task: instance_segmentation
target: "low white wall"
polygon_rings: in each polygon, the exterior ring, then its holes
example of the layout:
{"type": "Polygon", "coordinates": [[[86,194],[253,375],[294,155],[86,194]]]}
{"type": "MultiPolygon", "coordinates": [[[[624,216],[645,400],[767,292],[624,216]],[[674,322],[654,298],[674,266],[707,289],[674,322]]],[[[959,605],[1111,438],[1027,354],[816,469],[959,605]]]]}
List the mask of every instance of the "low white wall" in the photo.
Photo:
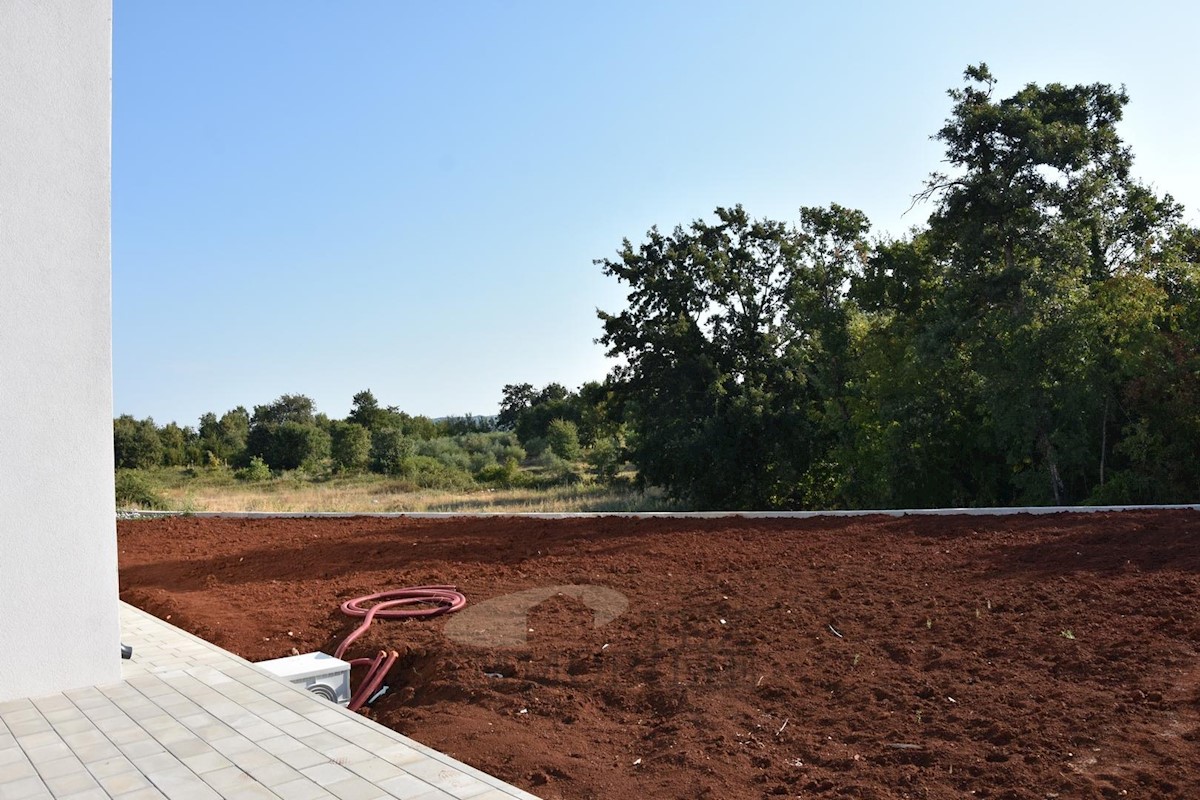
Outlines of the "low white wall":
{"type": "Polygon", "coordinates": [[[1073,506],[998,507],[963,508],[786,511],[649,512],[213,512],[125,511],[120,515],[127,519],[191,516],[205,518],[244,518],[249,519],[327,517],[332,518],[367,517],[392,518],[441,519],[491,517],[512,517],[538,519],[564,519],[610,517],[643,518],[758,518],[802,519],[816,517],[846,517],[880,515],[899,517],[912,515],[939,516],[965,515],[982,516],[997,516],[1023,514],[1085,513],[1160,510],[1185,510],[1200,511],[1200,505],[1176,504],[1172,505],[1073,506]]]}
{"type": "Polygon", "coordinates": [[[0,3],[0,648],[0,701],[116,680],[120,677],[115,527],[113,489],[110,265],[111,0],[5,0],[0,3]]]}

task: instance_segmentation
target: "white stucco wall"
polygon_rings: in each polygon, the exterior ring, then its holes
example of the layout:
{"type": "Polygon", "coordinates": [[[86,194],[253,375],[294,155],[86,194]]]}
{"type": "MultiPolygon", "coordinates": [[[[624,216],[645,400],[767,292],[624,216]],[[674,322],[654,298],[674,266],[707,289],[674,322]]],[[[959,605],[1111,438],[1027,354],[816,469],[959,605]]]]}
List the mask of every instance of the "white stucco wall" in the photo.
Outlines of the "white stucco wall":
{"type": "Polygon", "coordinates": [[[120,679],[111,430],[112,416],[110,269],[111,0],[1,0],[0,5],[0,701],[120,679]]]}

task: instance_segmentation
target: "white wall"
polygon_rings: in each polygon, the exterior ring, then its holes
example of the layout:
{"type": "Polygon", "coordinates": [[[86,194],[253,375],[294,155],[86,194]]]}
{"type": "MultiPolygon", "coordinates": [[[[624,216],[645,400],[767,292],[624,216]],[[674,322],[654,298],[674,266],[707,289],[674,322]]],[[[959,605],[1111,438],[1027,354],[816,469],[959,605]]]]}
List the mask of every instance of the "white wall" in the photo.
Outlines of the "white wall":
{"type": "Polygon", "coordinates": [[[112,419],[110,275],[111,0],[0,0],[0,701],[120,679],[111,429],[112,419]]]}

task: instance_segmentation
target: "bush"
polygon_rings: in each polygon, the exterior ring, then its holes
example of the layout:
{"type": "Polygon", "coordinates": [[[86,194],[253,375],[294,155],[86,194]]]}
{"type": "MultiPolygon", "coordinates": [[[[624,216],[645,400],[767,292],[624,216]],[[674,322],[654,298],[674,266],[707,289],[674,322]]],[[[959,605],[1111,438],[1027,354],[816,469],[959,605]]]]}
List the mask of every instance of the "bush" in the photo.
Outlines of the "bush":
{"type": "Polygon", "coordinates": [[[543,485],[574,485],[583,482],[585,478],[584,474],[576,464],[560,460],[557,465],[544,471],[539,482],[543,485]]]}
{"type": "Polygon", "coordinates": [[[417,443],[415,452],[419,455],[434,458],[447,467],[476,473],[512,458],[519,463],[525,459],[526,454],[513,433],[501,432],[471,432],[455,436],[445,436],[417,443]]]}
{"type": "Polygon", "coordinates": [[[329,457],[331,445],[330,435],[315,425],[292,421],[260,425],[251,429],[247,443],[248,455],[259,457],[274,469],[291,470],[321,462],[329,457]]]}
{"type": "Polygon", "coordinates": [[[163,509],[167,507],[166,501],[157,493],[151,481],[145,476],[138,472],[130,470],[117,470],[115,477],[115,499],[117,507],[122,508],[163,509]]]}
{"type": "Polygon", "coordinates": [[[470,456],[470,473],[477,474],[485,469],[495,466],[499,463],[497,458],[489,451],[484,453],[475,453],[470,456]]]}
{"type": "Polygon", "coordinates": [[[371,467],[373,471],[390,475],[410,475],[415,468],[416,444],[398,428],[388,428],[373,432],[371,439],[371,467]]]}
{"type": "Polygon", "coordinates": [[[526,450],[518,444],[503,445],[496,454],[496,458],[498,462],[502,463],[510,459],[515,461],[519,464],[525,460],[527,456],[526,450]]]}
{"type": "Polygon", "coordinates": [[[462,448],[457,437],[440,437],[418,443],[416,451],[418,455],[434,459],[448,467],[464,471],[469,471],[471,467],[470,454],[462,448]]]}
{"type": "Polygon", "coordinates": [[[481,482],[490,483],[506,486],[514,486],[523,485],[529,482],[520,471],[518,462],[514,459],[510,458],[503,463],[494,463],[477,472],[476,479],[481,482]]]}
{"type": "Polygon", "coordinates": [[[235,479],[246,482],[258,482],[269,480],[272,474],[269,466],[259,456],[253,456],[248,465],[235,471],[235,479]]]}
{"type": "Polygon", "coordinates": [[[431,489],[457,491],[463,491],[475,488],[477,484],[471,474],[453,467],[449,467],[430,457],[416,455],[409,460],[403,483],[406,490],[421,489],[431,489]]]}
{"type": "Polygon", "coordinates": [[[587,456],[587,460],[594,470],[599,480],[610,483],[616,478],[622,462],[622,454],[621,449],[616,440],[612,438],[604,438],[596,440],[587,456]]]}
{"type": "Polygon", "coordinates": [[[530,460],[529,464],[537,471],[529,479],[535,485],[542,487],[566,484],[575,484],[583,481],[585,476],[580,470],[576,463],[564,460],[549,450],[547,450],[540,455],[530,460]]]}

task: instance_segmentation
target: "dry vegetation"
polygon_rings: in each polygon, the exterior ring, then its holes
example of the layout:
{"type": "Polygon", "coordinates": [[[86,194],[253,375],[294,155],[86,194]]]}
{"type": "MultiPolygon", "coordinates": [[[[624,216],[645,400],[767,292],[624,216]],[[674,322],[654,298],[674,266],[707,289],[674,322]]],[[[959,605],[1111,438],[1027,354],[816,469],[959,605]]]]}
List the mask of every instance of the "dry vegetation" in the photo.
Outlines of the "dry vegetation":
{"type": "Polygon", "coordinates": [[[481,488],[466,490],[414,489],[403,481],[376,476],[359,476],[318,481],[286,476],[259,483],[188,481],[167,481],[156,490],[167,510],[187,512],[407,512],[562,512],[653,511],[672,510],[673,506],[657,492],[643,493],[620,484],[613,486],[593,482],[538,488],[481,488]]]}

